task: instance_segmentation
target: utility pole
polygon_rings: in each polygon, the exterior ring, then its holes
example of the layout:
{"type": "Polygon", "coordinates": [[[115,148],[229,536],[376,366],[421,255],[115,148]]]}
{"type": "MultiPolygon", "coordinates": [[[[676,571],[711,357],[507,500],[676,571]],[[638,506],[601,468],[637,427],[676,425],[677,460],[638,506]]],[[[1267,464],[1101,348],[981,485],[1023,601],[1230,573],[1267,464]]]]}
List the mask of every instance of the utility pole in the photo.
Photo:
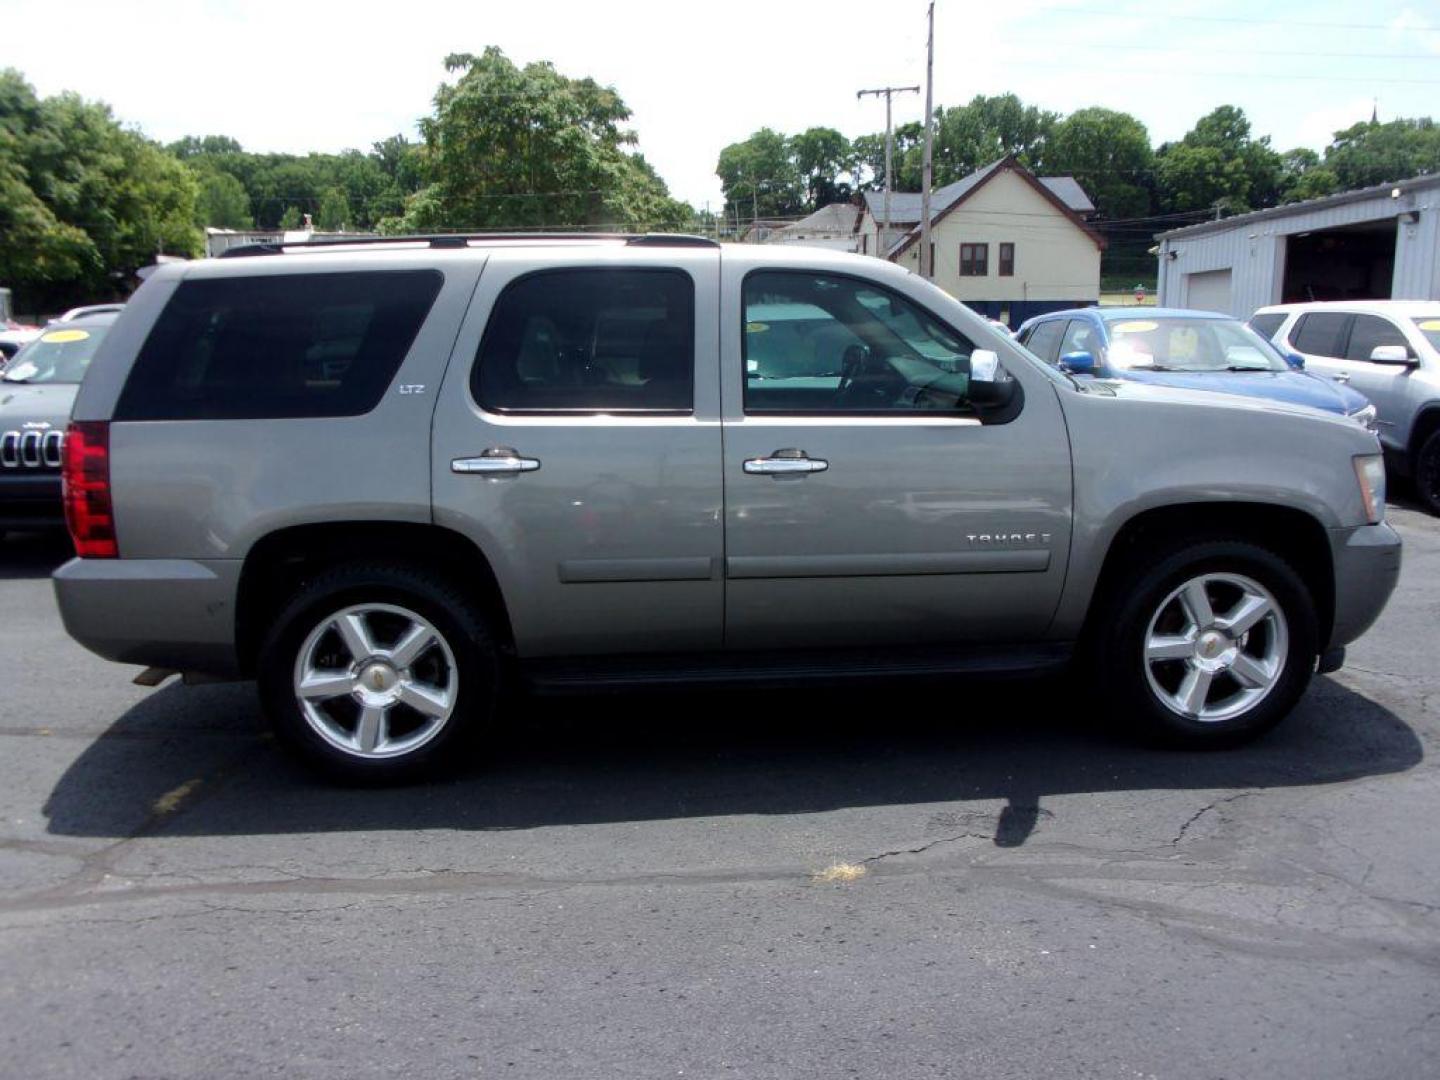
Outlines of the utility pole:
{"type": "Polygon", "coordinates": [[[884,96],[886,105],[886,128],[885,179],[882,226],[880,241],[877,247],[877,255],[883,256],[890,229],[891,195],[893,184],[893,140],[892,97],[894,93],[919,92],[921,87],[917,86],[894,87],[890,86],[880,88],[857,91],[857,100],[867,95],[884,96]]]}
{"type": "Polygon", "coordinates": [[[930,237],[931,225],[931,201],[933,157],[933,85],[934,33],[934,0],[930,1],[928,11],[927,57],[925,93],[925,120],[922,174],[920,273],[925,280],[932,280],[934,272],[930,237]]]}

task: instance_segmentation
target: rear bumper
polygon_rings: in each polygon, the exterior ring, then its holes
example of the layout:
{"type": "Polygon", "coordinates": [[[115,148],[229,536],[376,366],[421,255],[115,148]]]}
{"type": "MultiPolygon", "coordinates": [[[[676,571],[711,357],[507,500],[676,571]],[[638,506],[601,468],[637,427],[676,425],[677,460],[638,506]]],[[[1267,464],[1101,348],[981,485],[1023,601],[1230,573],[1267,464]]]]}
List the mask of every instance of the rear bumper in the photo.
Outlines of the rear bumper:
{"type": "Polygon", "coordinates": [[[228,676],[239,674],[235,642],[235,605],[241,560],[209,560],[73,559],[63,565],[52,576],[59,609],[67,632],[90,651],[117,662],[228,676]]]}
{"type": "Polygon", "coordinates": [[[1398,580],[1401,563],[1401,539],[1387,523],[1378,525],[1329,530],[1335,578],[1335,607],[1333,627],[1327,649],[1346,645],[1361,636],[1374,622],[1384,608],[1398,580]]]}
{"type": "Polygon", "coordinates": [[[40,473],[6,470],[0,471],[0,528],[47,528],[63,524],[64,519],[60,477],[58,473],[40,473]]]}

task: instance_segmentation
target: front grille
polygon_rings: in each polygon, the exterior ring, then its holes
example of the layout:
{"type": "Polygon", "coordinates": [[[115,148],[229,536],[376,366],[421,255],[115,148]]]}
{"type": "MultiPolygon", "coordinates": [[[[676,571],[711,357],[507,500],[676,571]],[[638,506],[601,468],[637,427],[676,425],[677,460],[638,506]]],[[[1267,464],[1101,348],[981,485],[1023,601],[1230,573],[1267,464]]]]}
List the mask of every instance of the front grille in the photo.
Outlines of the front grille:
{"type": "Polygon", "coordinates": [[[63,431],[11,430],[0,434],[0,468],[11,469],[57,469],[61,467],[64,436],[63,431]]]}

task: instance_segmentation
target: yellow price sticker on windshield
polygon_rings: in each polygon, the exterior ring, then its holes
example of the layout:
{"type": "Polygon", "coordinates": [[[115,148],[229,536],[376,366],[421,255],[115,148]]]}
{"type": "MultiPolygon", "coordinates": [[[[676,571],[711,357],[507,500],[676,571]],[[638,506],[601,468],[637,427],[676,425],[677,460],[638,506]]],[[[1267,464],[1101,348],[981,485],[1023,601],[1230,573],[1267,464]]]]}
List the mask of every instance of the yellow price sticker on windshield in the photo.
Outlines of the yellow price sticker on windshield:
{"type": "Polygon", "coordinates": [[[1418,323],[1418,328],[1423,331],[1430,332],[1440,331],[1440,319],[1428,319],[1418,323]]]}
{"type": "Polygon", "coordinates": [[[768,331],[769,325],[761,322],[746,322],[746,333],[760,333],[768,331]]]}
{"type": "Polygon", "coordinates": [[[90,335],[87,331],[75,329],[53,331],[43,334],[40,340],[44,342],[58,344],[78,342],[88,339],[90,335]]]}
{"type": "Polygon", "coordinates": [[[1112,325],[1111,329],[1112,333],[1140,333],[1147,332],[1157,329],[1158,323],[1151,321],[1131,321],[1112,325]]]}

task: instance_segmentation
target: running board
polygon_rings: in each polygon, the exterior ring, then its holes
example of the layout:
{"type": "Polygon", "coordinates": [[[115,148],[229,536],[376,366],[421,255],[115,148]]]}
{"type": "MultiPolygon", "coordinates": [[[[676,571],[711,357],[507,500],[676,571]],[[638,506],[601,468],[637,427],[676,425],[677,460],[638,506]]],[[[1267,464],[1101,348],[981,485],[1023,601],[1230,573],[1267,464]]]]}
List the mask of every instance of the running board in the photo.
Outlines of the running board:
{"type": "Polygon", "coordinates": [[[1009,646],[989,645],[888,649],[650,655],[548,659],[522,662],[521,673],[533,692],[550,695],[700,687],[775,688],[884,681],[900,678],[1013,678],[1060,672],[1073,655],[1072,643],[1040,643],[1009,646]]]}

